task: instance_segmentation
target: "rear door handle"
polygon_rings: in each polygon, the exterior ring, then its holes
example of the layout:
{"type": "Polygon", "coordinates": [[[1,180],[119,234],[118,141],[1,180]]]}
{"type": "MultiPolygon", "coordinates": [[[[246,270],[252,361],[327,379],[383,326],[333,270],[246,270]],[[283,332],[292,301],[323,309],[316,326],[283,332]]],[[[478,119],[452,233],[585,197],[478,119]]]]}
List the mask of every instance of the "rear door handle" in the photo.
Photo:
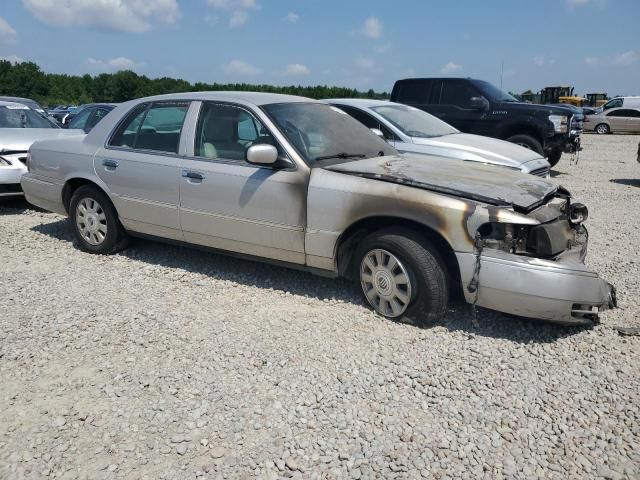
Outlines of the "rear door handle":
{"type": "Polygon", "coordinates": [[[104,166],[106,170],[113,171],[118,167],[118,162],[111,160],[106,160],[106,159],[102,161],[102,165],[104,166]]]}
{"type": "Polygon", "coordinates": [[[200,183],[204,180],[205,176],[202,174],[198,172],[186,170],[183,170],[182,175],[182,177],[187,178],[187,180],[191,183],[200,183]]]}

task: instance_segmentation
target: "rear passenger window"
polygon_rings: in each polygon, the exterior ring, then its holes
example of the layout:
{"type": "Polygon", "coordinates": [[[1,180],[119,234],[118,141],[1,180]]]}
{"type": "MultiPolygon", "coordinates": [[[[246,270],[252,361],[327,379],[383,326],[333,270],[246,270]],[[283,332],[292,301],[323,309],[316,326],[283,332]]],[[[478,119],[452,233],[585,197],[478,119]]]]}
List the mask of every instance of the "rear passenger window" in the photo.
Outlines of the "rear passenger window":
{"type": "Polygon", "coordinates": [[[429,101],[431,82],[419,82],[414,81],[410,82],[400,83],[397,101],[403,103],[428,104],[429,101]]]}
{"type": "Polygon", "coordinates": [[[121,126],[112,139],[111,145],[127,147],[135,149],[156,151],[172,153],[178,153],[181,132],[186,114],[189,106],[189,102],[164,102],[153,104],[148,108],[144,105],[133,111],[121,126]]]}

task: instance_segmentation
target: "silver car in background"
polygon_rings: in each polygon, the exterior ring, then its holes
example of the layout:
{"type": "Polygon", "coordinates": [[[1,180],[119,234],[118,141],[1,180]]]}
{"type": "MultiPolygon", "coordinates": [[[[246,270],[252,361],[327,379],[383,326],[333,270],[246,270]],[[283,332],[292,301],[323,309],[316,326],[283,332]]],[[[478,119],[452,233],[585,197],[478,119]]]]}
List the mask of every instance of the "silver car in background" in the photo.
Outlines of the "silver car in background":
{"type": "Polygon", "coordinates": [[[463,133],[433,115],[413,107],[393,102],[367,99],[331,99],[324,101],[341,109],[369,128],[379,131],[386,140],[402,153],[428,154],[467,161],[499,165],[545,178],[549,176],[550,166],[547,160],[536,152],[513,143],[489,137],[463,133]]]}
{"type": "Polygon", "coordinates": [[[592,131],[602,135],[612,133],[633,133],[637,134],[640,133],[640,108],[613,108],[591,115],[586,115],[584,127],[585,131],[592,131]]]}
{"type": "Polygon", "coordinates": [[[615,303],[614,289],[582,263],[587,250],[586,206],[573,202],[569,193],[553,182],[502,167],[425,155],[399,154],[393,147],[336,107],[300,97],[248,92],[198,92],[144,98],[120,105],[85,136],[34,143],[30,151],[29,172],[21,179],[27,200],[44,209],[69,215],[78,246],[89,253],[108,254],[125,247],[129,235],[171,239],[280,263],[325,275],[353,278],[368,305],[389,319],[407,317],[425,325],[445,316],[450,289],[462,290],[467,302],[508,313],[570,324],[588,324],[597,320],[599,312],[615,303]]]}
{"type": "Polygon", "coordinates": [[[60,137],[77,133],[62,130],[51,120],[23,104],[12,102],[0,101],[0,197],[17,196],[22,195],[20,181],[23,174],[27,172],[26,162],[28,149],[35,141],[60,137]]]}

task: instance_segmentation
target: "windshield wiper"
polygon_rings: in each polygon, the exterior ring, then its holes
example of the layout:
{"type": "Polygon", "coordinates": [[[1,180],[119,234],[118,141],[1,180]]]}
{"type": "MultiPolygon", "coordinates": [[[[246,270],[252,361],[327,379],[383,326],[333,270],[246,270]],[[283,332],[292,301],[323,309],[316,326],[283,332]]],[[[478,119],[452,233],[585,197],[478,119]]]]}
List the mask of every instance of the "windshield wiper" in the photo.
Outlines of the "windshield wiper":
{"type": "Polygon", "coordinates": [[[343,152],[338,153],[330,155],[316,157],[314,161],[318,161],[337,158],[339,159],[362,158],[366,157],[366,155],[364,154],[355,154],[343,152]]]}

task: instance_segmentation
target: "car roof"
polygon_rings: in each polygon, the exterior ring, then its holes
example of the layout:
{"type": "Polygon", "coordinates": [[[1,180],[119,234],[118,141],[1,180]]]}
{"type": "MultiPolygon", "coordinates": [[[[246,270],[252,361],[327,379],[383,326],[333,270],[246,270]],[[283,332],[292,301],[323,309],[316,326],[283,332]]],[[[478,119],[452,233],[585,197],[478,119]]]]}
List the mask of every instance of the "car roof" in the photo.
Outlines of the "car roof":
{"type": "Polygon", "coordinates": [[[339,103],[345,105],[357,107],[367,108],[386,105],[397,104],[394,102],[390,102],[386,100],[371,99],[353,98],[332,98],[330,99],[324,99],[321,101],[328,103],[339,103]]]}
{"type": "Polygon", "coordinates": [[[11,101],[0,100],[0,106],[5,107],[22,107],[31,108],[24,104],[23,103],[11,101]]]}
{"type": "Polygon", "coordinates": [[[203,92],[190,92],[160,95],[136,99],[136,102],[180,100],[225,101],[261,105],[280,103],[315,102],[317,101],[305,97],[289,95],[260,92],[226,91],[205,91],[203,92]]]}
{"type": "Polygon", "coordinates": [[[618,107],[605,110],[601,113],[608,113],[621,110],[629,110],[640,111],[640,107],[630,106],[626,107],[624,106],[622,107],[618,107]]]}

